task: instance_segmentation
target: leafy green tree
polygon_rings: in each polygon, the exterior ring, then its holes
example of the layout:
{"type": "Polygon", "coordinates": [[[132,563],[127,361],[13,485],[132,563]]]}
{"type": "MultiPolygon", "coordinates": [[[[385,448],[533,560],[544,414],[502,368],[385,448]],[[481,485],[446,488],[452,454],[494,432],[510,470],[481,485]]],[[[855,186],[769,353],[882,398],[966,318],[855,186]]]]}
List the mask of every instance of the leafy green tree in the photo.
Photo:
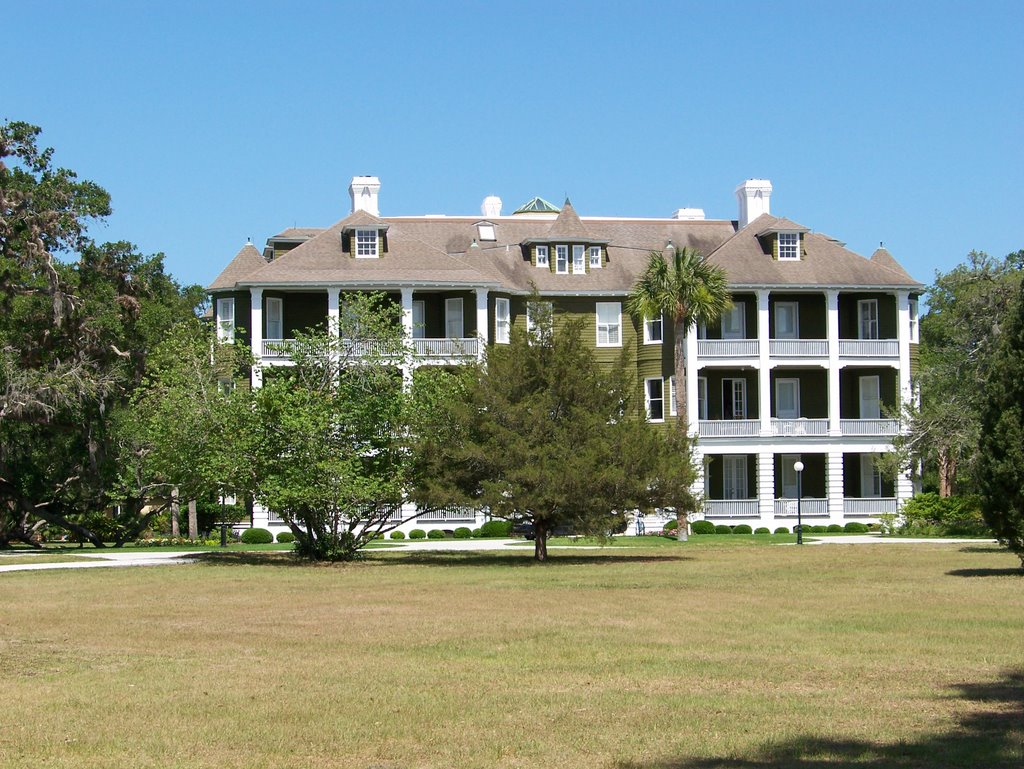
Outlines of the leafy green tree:
{"type": "Polygon", "coordinates": [[[490,347],[485,364],[449,375],[457,380],[446,405],[429,409],[426,420],[416,424],[417,501],[426,505],[453,503],[487,509],[496,518],[534,524],[536,561],[547,560],[547,537],[557,527],[568,526],[581,533],[604,535],[623,524],[627,511],[690,503],[689,486],[695,476],[684,432],[660,430],[639,418],[636,383],[627,375],[624,360],[610,369],[599,365],[582,335],[580,324],[572,321],[554,331],[543,316],[543,304],[534,303],[534,332],[513,331],[510,344],[490,347]]]}
{"type": "Polygon", "coordinates": [[[1009,307],[1021,284],[1024,255],[1022,250],[1001,260],[980,252],[970,252],[965,263],[944,274],[939,273],[928,292],[928,310],[921,319],[920,365],[916,380],[920,393],[920,406],[907,406],[902,415],[908,427],[907,434],[896,439],[894,457],[904,470],[922,463],[927,473],[936,472],[939,495],[945,497],[974,490],[981,456],[978,452],[984,388],[1009,307]]]}
{"type": "MultiPolygon", "coordinates": [[[[688,329],[694,324],[709,325],[717,321],[732,305],[726,272],[721,268],[711,264],[694,248],[685,247],[667,253],[651,252],[647,267],[635,284],[626,304],[628,311],[641,318],[663,317],[672,323],[674,340],[674,373],[677,426],[683,432],[688,431],[687,418],[685,341],[688,329]]],[[[687,539],[687,518],[692,506],[677,508],[677,536],[681,541],[687,539]]]]}
{"type": "Polygon", "coordinates": [[[59,526],[76,538],[102,546],[105,540],[119,542],[134,536],[141,508],[112,495],[118,460],[110,431],[110,419],[141,380],[150,348],[177,318],[189,317],[202,295],[198,288],[183,289],[164,272],[162,256],[143,257],[128,243],[95,244],[86,236],[88,224],[110,213],[109,195],[94,183],[79,180],[72,171],[51,167],[52,150],[37,149],[38,127],[13,122],[0,125],[0,527],[0,547],[12,541],[30,541],[41,525],[59,526]]]}
{"type": "Polygon", "coordinates": [[[263,387],[254,392],[254,426],[248,431],[249,445],[243,449],[253,468],[252,492],[256,499],[281,516],[295,535],[298,553],[314,560],[349,560],[372,539],[401,524],[400,510],[407,497],[409,463],[408,444],[408,397],[396,366],[407,354],[401,334],[399,309],[379,295],[353,295],[347,302],[336,333],[299,335],[291,354],[296,365],[266,373],[263,387]]]}
{"type": "Polygon", "coordinates": [[[1000,334],[999,345],[992,358],[983,394],[979,447],[978,480],[982,496],[982,514],[999,540],[1019,556],[1024,568],[1024,286],[1022,286],[1000,334]]]}

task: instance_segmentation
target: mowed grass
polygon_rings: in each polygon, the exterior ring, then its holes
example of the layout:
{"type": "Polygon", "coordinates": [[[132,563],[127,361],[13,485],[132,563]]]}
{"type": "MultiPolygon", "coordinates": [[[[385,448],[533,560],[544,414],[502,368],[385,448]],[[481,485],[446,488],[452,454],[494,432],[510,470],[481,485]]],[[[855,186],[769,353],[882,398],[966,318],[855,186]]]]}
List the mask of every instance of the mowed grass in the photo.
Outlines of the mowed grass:
{"type": "Polygon", "coordinates": [[[756,547],[708,546],[594,551],[553,551],[550,564],[534,565],[528,553],[412,553],[377,551],[361,562],[343,566],[305,566],[275,552],[206,555],[197,565],[11,573],[1,575],[0,641],[2,722],[0,767],[97,767],[611,767],[637,769],[725,766],[1020,767],[1024,762],[1024,586],[1016,558],[990,545],[756,547]]]}

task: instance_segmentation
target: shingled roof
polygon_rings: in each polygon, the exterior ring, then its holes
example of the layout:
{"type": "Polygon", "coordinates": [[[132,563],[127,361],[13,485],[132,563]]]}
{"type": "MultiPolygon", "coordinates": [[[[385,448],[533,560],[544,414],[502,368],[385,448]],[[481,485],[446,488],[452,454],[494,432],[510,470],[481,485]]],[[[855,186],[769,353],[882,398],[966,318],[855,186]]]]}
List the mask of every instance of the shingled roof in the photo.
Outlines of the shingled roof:
{"type": "Polygon", "coordinates": [[[234,288],[239,281],[243,280],[249,275],[266,266],[267,262],[251,242],[247,242],[208,288],[209,290],[230,289],[234,288]]]}

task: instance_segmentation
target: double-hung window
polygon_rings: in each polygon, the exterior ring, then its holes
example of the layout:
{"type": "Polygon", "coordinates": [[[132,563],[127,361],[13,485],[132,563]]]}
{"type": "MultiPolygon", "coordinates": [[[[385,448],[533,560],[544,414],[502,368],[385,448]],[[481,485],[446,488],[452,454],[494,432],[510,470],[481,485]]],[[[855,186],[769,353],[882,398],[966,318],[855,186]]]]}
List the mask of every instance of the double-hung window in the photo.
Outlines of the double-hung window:
{"type": "Polygon", "coordinates": [[[644,344],[660,344],[663,340],[663,319],[661,315],[656,318],[644,320],[644,344]]]}
{"type": "Polygon", "coordinates": [[[794,340],[799,338],[799,306],[798,302],[792,301],[780,301],[775,303],[775,339],[783,339],[794,340]]]}
{"type": "Polygon", "coordinates": [[[573,264],[572,270],[574,274],[584,274],[586,271],[585,256],[585,246],[576,244],[572,246],[573,264]]]}
{"type": "Polygon", "coordinates": [[[601,250],[601,246],[590,246],[589,251],[589,266],[593,269],[602,267],[601,250]]]}
{"type": "Polygon", "coordinates": [[[549,268],[549,246],[545,245],[536,245],[536,267],[549,268]]]}
{"type": "Polygon", "coordinates": [[[556,273],[563,274],[568,274],[568,245],[555,245],[556,255],[556,273]]]}
{"type": "Polygon", "coordinates": [[[412,305],[412,337],[415,339],[421,339],[426,337],[425,300],[413,300],[412,305]]]}
{"type": "Polygon", "coordinates": [[[356,258],[378,258],[378,231],[371,229],[357,229],[355,233],[356,247],[356,258]]]}
{"type": "Polygon", "coordinates": [[[510,303],[508,298],[495,298],[495,342],[505,344],[509,343],[510,339],[510,303]]]}
{"type": "Polygon", "coordinates": [[[645,402],[646,414],[648,421],[655,422],[660,422],[664,421],[664,383],[662,378],[647,378],[645,381],[645,402]]]}
{"type": "Polygon", "coordinates": [[[746,338],[745,322],[745,306],[741,301],[733,304],[731,308],[722,315],[722,335],[723,339],[742,339],[746,338]]]}
{"type": "Polygon", "coordinates": [[[217,300],[217,336],[220,341],[230,343],[234,341],[235,331],[235,313],[234,298],[221,298],[217,300]]]}
{"type": "Polygon", "coordinates": [[[462,298],[445,298],[445,305],[446,336],[449,338],[458,339],[463,337],[464,326],[463,325],[463,302],[462,298]]]}
{"type": "Polygon", "coordinates": [[[779,260],[799,260],[799,233],[788,233],[784,232],[778,234],[778,256],[779,260]]]}
{"type": "Polygon", "coordinates": [[[860,340],[875,340],[879,339],[879,326],[878,299],[869,299],[857,301],[859,324],[858,331],[860,340]]]}
{"type": "Polygon", "coordinates": [[[614,347],[621,346],[621,302],[596,302],[597,347],[614,347]]]}
{"type": "Polygon", "coordinates": [[[273,340],[283,339],[283,299],[279,297],[268,297],[266,300],[266,339],[273,340]]]}

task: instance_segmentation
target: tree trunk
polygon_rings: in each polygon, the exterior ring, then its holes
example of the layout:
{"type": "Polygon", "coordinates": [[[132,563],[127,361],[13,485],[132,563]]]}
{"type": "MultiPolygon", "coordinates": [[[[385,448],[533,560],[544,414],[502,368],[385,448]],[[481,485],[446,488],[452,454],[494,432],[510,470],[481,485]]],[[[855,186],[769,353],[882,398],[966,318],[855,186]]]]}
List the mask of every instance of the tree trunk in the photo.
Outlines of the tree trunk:
{"type": "Polygon", "coordinates": [[[180,508],[178,487],[174,487],[171,491],[170,515],[171,537],[177,539],[180,535],[179,520],[180,508]]]}
{"type": "Polygon", "coordinates": [[[677,509],[677,541],[688,541],[688,515],[687,511],[677,509]]]}
{"type": "Polygon", "coordinates": [[[535,560],[539,562],[543,562],[547,560],[547,527],[534,521],[535,545],[535,560]]]}
{"type": "Polygon", "coordinates": [[[197,501],[194,499],[188,501],[188,536],[190,540],[194,540],[198,539],[197,508],[197,501]]]}
{"type": "Polygon", "coordinates": [[[685,348],[685,343],[688,326],[678,319],[674,324],[674,381],[676,417],[676,426],[686,434],[688,427],[685,348]]]}
{"type": "Polygon", "coordinates": [[[939,496],[944,498],[952,496],[956,493],[956,479],[957,463],[955,458],[951,454],[948,448],[943,446],[939,448],[938,461],[939,491],[939,496]]]}

